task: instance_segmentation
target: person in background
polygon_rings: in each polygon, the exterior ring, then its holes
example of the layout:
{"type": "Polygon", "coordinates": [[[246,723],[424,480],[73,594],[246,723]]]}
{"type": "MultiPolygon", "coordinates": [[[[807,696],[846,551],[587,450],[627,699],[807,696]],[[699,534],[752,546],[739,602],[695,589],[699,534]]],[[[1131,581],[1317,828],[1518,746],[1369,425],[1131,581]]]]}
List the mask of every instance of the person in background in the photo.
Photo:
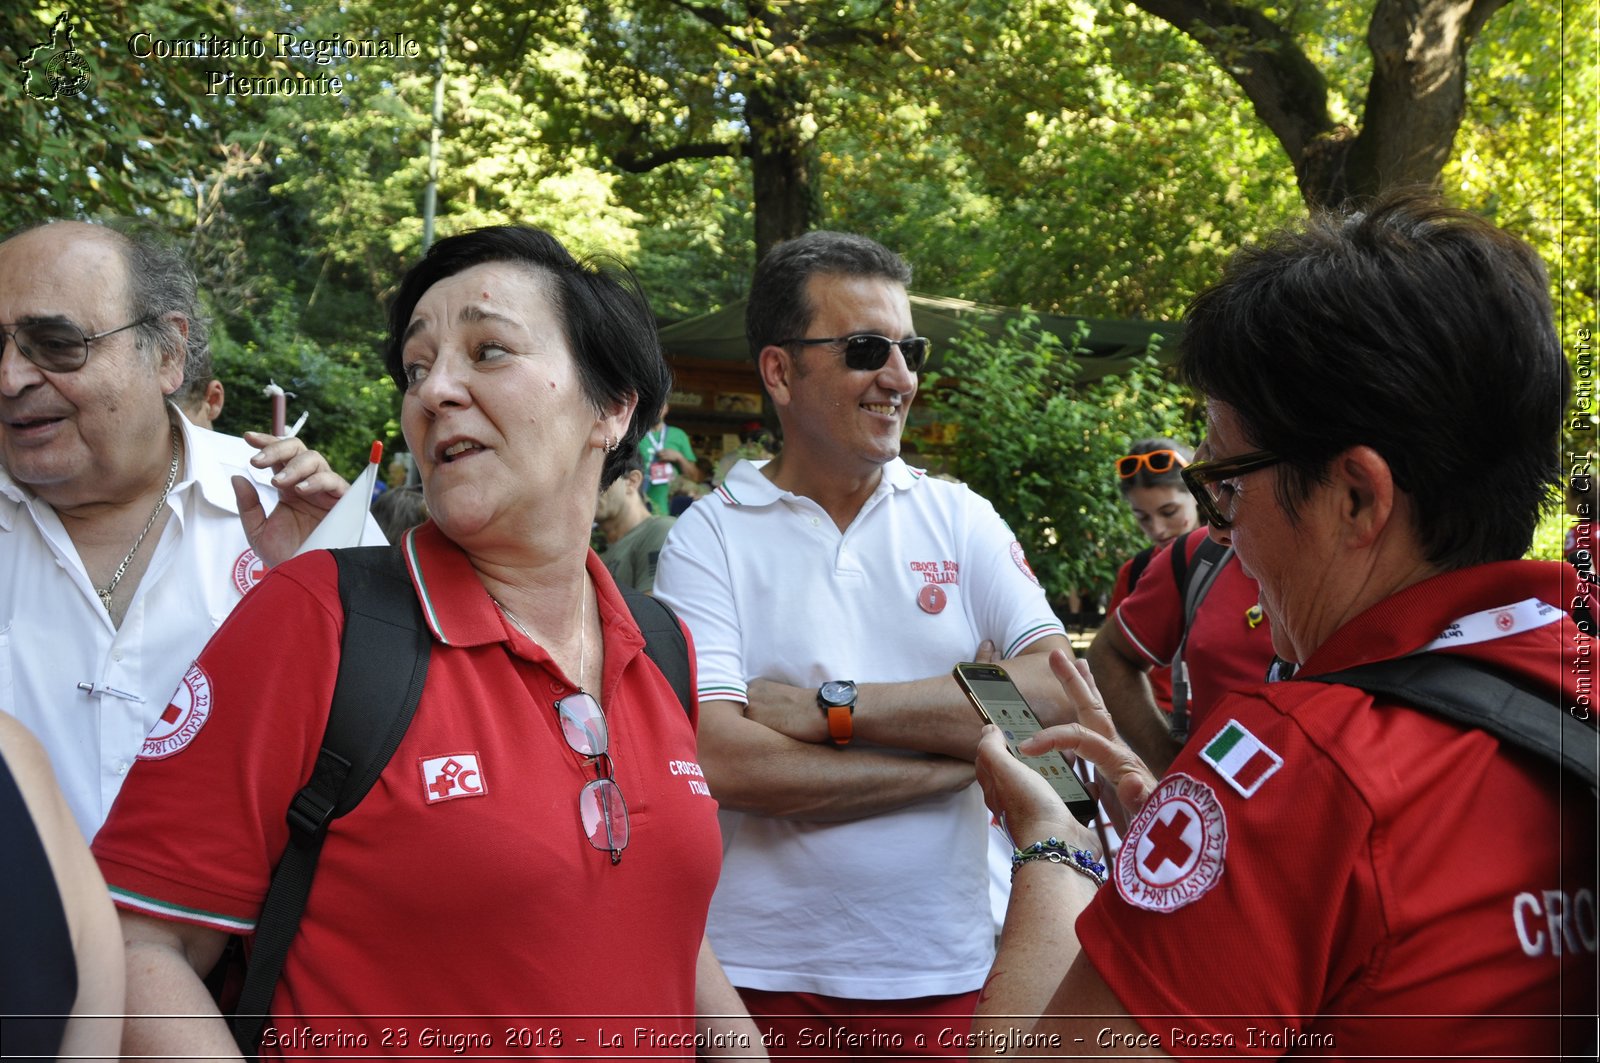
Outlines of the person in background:
{"type": "Polygon", "coordinates": [[[1270,622],[1263,611],[1256,582],[1232,553],[1208,544],[1204,528],[1177,535],[1152,555],[1129,594],[1113,608],[1091,643],[1086,658],[1119,731],[1152,770],[1164,770],[1194,731],[1204,728],[1215,704],[1230,690],[1262,682],[1273,666],[1273,647],[1270,622]],[[1168,705],[1163,708],[1149,674],[1167,668],[1168,705]],[[1187,614],[1187,601],[1204,590],[1191,619],[1187,614]],[[1182,679],[1175,675],[1174,661],[1181,661],[1182,679]]]}
{"type": "Polygon", "coordinates": [[[651,514],[642,494],[642,470],[636,453],[629,458],[621,474],[599,497],[595,518],[607,545],[600,557],[615,579],[645,593],[652,593],[661,548],[676,518],[651,514]]]}
{"type": "Polygon", "coordinates": [[[639,441],[638,452],[647,485],[647,497],[652,513],[663,516],[670,515],[670,496],[674,477],[681,476],[696,484],[703,478],[687,433],[665,423],[669,406],[663,405],[659,420],[639,441]]]}
{"type": "MultiPolygon", "coordinates": [[[[399,1015],[453,1037],[489,1030],[496,1053],[639,1052],[639,1046],[505,1041],[505,1025],[475,1016],[637,1016],[661,1036],[646,1053],[693,1059],[698,1031],[715,1052],[760,1055],[760,1041],[703,937],[705,914],[721,861],[714,804],[696,766],[695,731],[605,568],[587,546],[598,490],[615,478],[666,393],[669,377],[647,303],[637,286],[577,260],[541,230],[496,226],[441,239],[402,279],[390,311],[386,366],[403,394],[400,423],[418,466],[431,520],[403,535],[398,554],[434,639],[416,716],[362,806],[331,826],[308,904],[271,1003],[272,1026],[293,1030],[324,1015],[380,1052],[399,1015]]],[[[235,1046],[202,983],[231,932],[251,931],[290,833],[284,812],[315,764],[339,667],[343,616],[334,557],[314,550],[276,569],[250,594],[190,668],[184,684],[207,714],[158,758],[140,762],[94,846],[129,940],[130,1054],[230,1056],[235,1046]]],[[[346,1045],[310,1046],[345,1056],[346,1045]]]]}
{"type": "Polygon", "coordinates": [[[396,542],[405,530],[423,523],[428,515],[424,495],[420,485],[406,485],[396,488],[391,488],[374,498],[371,507],[371,513],[386,537],[392,542],[396,542]]]}
{"type": "Polygon", "coordinates": [[[0,852],[5,852],[5,874],[0,876],[0,1013],[3,1017],[6,1057],[118,1059],[124,1000],[124,964],[121,934],[106,887],[54,778],[45,751],[20,722],[0,711],[0,852]]]}
{"type": "MultiPolygon", "coordinates": [[[[299,439],[198,431],[168,400],[186,375],[198,381],[210,359],[194,275],[179,253],[150,231],[59,221],[28,229],[0,243],[0,705],[20,719],[48,750],[60,785],[86,838],[99,829],[130,768],[190,721],[168,709],[188,663],[266,568],[291,556],[349,485],[299,439]]],[[[369,521],[370,542],[382,538],[369,521]]]]}
{"type": "Polygon", "coordinates": [[[206,348],[202,356],[196,358],[192,351],[183,382],[170,398],[192,425],[210,430],[221,413],[225,402],[225,388],[222,382],[214,376],[210,351],[206,348]]]}
{"type": "MultiPolygon", "coordinates": [[[[1165,437],[1144,439],[1132,444],[1115,465],[1119,490],[1140,530],[1151,543],[1120,566],[1107,608],[1115,610],[1134,589],[1154,555],[1176,539],[1193,531],[1200,525],[1195,502],[1182,483],[1180,471],[1193,460],[1193,450],[1174,440],[1165,437]]],[[[1146,673],[1156,705],[1169,713],[1171,708],[1170,676],[1167,667],[1155,666],[1146,673]]]]}
{"type": "Polygon", "coordinates": [[[783,1039],[773,1053],[859,1055],[951,1053],[939,1030],[966,1028],[994,946],[987,894],[986,815],[970,770],[982,721],[950,675],[990,642],[1042,718],[1056,721],[1063,706],[1042,651],[1069,646],[1018,543],[990,504],[963,486],[927,477],[899,458],[901,438],[930,344],[914,334],[905,260],[865,236],[815,231],[778,245],[761,260],[752,282],[745,323],[750,350],[783,428],[782,449],[769,463],[738,462],[715,492],[681,516],[662,551],[655,591],[693,630],[699,671],[700,753],[710,791],[721,805],[725,858],[707,929],[732,980],[763,1027],[783,1039]]]}
{"type": "Polygon", "coordinates": [[[1229,544],[1258,583],[1278,656],[1299,666],[1295,678],[1228,692],[1159,782],[1117,738],[1087,673],[1062,657],[1053,662],[1080,722],[1044,732],[1025,750],[1064,749],[1089,757],[1137,814],[1111,868],[1098,864],[1093,838],[990,729],[980,742],[979,780],[1021,844],[1006,928],[973,1032],[989,1057],[998,1038],[1023,1035],[1179,1059],[1320,1055],[1398,1059],[1440,1052],[1471,1059],[1594,1057],[1596,973],[1596,802],[1591,789],[1496,734],[1387,696],[1307,677],[1425,653],[1504,677],[1544,701],[1551,716],[1587,704],[1588,678],[1570,662],[1595,659],[1596,640],[1577,631],[1562,601],[1565,564],[1522,560],[1562,471],[1558,442],[1571,376],[1552,318],[1547,275],[1533,250],[1482,219],[1422,196],[1396,196],[1356,211],[1322,213],[1235,255],[1218,284],[1196,297],[1185,315],[1180,371],[1207,403],[1207,443],[1185,475],[1214,538],[1229,544]]]}

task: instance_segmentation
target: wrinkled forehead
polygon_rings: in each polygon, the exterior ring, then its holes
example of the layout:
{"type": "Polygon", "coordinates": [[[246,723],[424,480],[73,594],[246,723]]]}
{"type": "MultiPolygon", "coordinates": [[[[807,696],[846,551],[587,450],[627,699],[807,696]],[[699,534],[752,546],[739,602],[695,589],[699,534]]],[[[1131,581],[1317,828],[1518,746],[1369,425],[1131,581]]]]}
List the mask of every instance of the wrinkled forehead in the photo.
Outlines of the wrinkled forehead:
{"type": "Polygon", "coordinates": [[[97,328],[108,327],[109,318],[126,314],[130,303],[129,278],[123,237],[104,227],[63,221],[29,230],[0,244],[0,321],[15,323],[29,320],[58,318],[97,328]]]}

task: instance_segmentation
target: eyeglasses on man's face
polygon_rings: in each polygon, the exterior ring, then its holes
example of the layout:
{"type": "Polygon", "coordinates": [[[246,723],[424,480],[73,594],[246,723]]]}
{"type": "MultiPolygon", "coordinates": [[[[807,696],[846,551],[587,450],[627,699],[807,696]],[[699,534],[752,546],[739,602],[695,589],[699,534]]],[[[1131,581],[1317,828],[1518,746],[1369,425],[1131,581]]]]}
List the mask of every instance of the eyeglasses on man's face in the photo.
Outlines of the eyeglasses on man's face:
{"type": "Polygon", "coordinates": [[[914,373],[920,371],[931,351],[931,339],[916,336],[895,340],[879,334],[859,333],[841,337],[811,338],[795,338],[782,341],[777,346],[799,345],[803,346],[842,345],[846,366],[852,370],[873,371],[881,369],[887,362],[892,348],[899,348],[909,370],[914,373]]]}
{"type": "Polygon", "coordinates": [[[1180,475],[1186,486],[1195,499],[1202,520],[1215,529],[1226,530],[1233,525],[1236,487],[1232,481],[1246,474],[1268,468],[1281,463],[1284,459],[1264,449],[1221,460],[1196,462],[1182,469],[1180,475]]]}
{"type": "Polygon", "coordinates": [[[580,691],[555,701],[564,738],[571,749],[583,756],[594,758],[601,777],[586,784],[580,791],[578,804],[581,825],[589,842],[595,849],[609,853],[613,864],[618,864],[629,841],[629,827],[627,807],[615,778],[608,752],[609,742],[606,720],[598,701],[586,692],[580,691]]]}
{"type": "Polygon", "coordinates": [[[89,353],[89,344],[114,334],[146,324],[154,319],[154,315],[148,315],[125,325],[94,334],[87,334],[71,322],[59,320],[36,321],[13,325],[0,324],[0,355],[7,341],[14,342],[22,355],[40,369],[55,373],[74,373],[86,364],[89,353]]]}

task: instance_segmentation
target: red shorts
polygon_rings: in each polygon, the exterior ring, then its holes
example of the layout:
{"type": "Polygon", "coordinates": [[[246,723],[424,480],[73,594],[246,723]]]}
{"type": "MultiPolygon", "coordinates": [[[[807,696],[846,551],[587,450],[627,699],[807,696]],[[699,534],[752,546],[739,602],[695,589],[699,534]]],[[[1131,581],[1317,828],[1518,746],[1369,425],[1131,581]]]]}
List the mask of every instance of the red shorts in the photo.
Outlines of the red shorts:
{"type": "Polygon", "coordinates": [[[896,1000],[860,1000],[805,993],[763,991],[742,988],[738,990],[757,1025],[766,1036],[770,1057],[829,1059],[881,1056],[910,1056],[946,1059],[965,1059],[968,1053],[964,1039],[970,1030],[979,992],[896,1000]]]}

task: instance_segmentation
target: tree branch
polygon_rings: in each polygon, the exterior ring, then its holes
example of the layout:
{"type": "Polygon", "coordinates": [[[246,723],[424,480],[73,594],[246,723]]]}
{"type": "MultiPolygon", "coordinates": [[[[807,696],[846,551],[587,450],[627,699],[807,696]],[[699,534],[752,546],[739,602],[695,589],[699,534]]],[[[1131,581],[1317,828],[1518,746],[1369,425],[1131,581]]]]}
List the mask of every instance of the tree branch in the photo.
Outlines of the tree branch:
{"type": "Polygon", "coordinates": [[[611,159],[618,168],[630,173],[644,173],[683,159],[700,158],[740,158],[747,154],[747,147],[741,143],[700,142],[681,145],[649,152],[640,152],[630,147],[619,150],[611,159]]]}
{"type": "Polygon", "coordinates": [[[1166,21],[1199,43],[1244,91],[1259,118],[1277,138],[1298,170],[1305,151],[1315,138],[1332,133],[1336,126],[1328,111],[1326,81],[1290,34],[1259,12],[1227,0],[1134,0],[1138,7],[1166,21]]]}
{"type": "Polygon", "coordinates": [[[1374,62],[1361,130],[1350,146],[1342,194],[1368,197],[1390,186],[1434,184],[1449,158],[1465,110],[1468,50],[1487,20],[1510,0],[1378,0],[1366,37],[1374,62]]]}

